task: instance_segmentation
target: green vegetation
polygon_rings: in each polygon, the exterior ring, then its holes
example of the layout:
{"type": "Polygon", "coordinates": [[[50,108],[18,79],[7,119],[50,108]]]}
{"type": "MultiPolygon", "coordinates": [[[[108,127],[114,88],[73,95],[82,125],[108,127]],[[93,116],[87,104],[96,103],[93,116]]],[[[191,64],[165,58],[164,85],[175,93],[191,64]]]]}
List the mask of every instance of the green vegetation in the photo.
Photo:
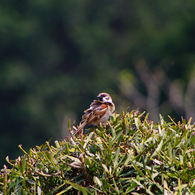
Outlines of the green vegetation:
{"type": "Polygon", "coordinates": [[[150,120],[158,121],[158,112],[164,116],[171,115],[177,122],[181,115],[188,120],[191,116],[195,121],[195,106],[194,102],[195,96],[195,86],[194,82],[195,74],[195,0],[182,1],[158,0],[153,1],[143,0],[120,1],[116,0],[109,1],[73,0],[69,1],[61,0],[34,0],[30,1],[24,0],[0,0],[0,7],[0,126],[1,130],[0,139],[0,168],[6,163],[5,158],[8,154],[12,160],[23,154],[15,145],[22,144],[27,151],[36,145],[40,145],[52,137],[52,140],[62,140],[66,129],[62,129],[63,124],[67,127],[65,118],[71,118],[79,123],[83,112],[100,92],[106,91],[112,96],[118,111],[121,112],[129,105],[134,109],[146,110],[150,115],[150,120]]]}
{"type": "Polygon", "coordinates": [[[48,142],[27,152],[20,147],[25,154],[13,161],[6,158],[13,168],[9,169],[5,166],[1,171],[0,180],[0,190],[5,194],[75,194],[80,191],[84,194],[152,194],[156,195],[164,194],[168,195],[187,194],[191,195],[195,194],[195,151],[194,147],[195,143],[195,126],[183,120],[177,124],[170,118],[170,122],[165,122],[161,115],[158,123],[148,120],[148,115],[144,116],[136,111],[126,112],[122,114],[114,114],[105,126],[101,125],[94,130],[89,129],[90,133],[73,138],[68,138],[62,142],[56,141],[54,147],[48,142]]]}

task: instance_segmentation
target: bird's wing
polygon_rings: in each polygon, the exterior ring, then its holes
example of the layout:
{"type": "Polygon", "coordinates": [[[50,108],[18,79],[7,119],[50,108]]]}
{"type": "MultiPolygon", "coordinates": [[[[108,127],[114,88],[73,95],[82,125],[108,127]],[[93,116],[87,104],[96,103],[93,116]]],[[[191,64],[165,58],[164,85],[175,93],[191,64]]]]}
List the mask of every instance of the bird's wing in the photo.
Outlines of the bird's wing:
{"type": "Polygon", "coordinates": [[[98,100],[95,100],[91,103],[90,108],[87,109],[83,112],[85,113],[89,113],[95,109],[97,107],[102,106],[100,105],[104,103],[98,100]]]}
{"type": "Polygon", "coordinates": [[[100,105],[96,107],[92,110],[91,111],[88,115],[87,124],[94,124],[92,123],[100,119],[106,112],[108,108],[108,107],[105,103],[101,103],[100,105]]]}
{"type": "Polygon", "coordinates": [[[84,113],[85,113],[82,117],[82,122],[79,126],[78,129],[72,134],[74,135],[78,133],[80,131],[87,125],[93,124],[94,123],[102,117],[106,112],[108,108],[107,104],[97,100],[94,100],[91,104],[89,109],[85,110],[84,113]]]}

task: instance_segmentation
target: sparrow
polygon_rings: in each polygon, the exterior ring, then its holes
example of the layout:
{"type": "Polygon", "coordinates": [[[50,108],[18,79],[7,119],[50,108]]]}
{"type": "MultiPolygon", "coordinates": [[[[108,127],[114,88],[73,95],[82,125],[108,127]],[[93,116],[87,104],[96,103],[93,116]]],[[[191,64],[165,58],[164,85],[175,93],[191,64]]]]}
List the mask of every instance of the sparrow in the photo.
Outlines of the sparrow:
{"type": "Polygon", "coordinates": [[[82,120],[80,124],[75,132],[73,132],[73,135],[75,135],[82,130],[85,126],[92,125],[98,125],[101,121],[101,123],[105,123],[109,118],[111,116],[115,109],[115,106],[110,95],[108,93],[102,92],[104,93],[101,93],[97,96],[98,100],[95,100],[91,103],[90,108],[84,111],[84,115],[82,116],[82,120]]]}

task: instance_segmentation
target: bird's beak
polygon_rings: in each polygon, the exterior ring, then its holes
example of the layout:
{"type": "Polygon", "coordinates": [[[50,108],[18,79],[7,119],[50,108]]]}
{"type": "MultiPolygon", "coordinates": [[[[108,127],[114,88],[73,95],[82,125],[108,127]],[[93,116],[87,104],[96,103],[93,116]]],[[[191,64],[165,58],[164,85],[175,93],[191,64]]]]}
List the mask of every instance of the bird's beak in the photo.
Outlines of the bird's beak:
{"type": "Polygon", "coordinates": [[[99,101],[102,101],[102,97],[103,96],[99,95],[97,97],[99,101]]]}

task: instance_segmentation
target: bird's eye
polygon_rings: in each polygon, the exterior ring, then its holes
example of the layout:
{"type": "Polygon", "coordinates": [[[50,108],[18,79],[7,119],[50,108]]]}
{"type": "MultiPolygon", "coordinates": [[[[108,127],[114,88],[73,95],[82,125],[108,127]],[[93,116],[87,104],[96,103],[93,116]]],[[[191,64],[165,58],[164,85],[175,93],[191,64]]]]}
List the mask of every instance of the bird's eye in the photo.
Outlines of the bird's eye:
{"type": "Polygon", "coordinates": [[[99,100],[102,101],[102,97],[99,97],[99,100]]]}

